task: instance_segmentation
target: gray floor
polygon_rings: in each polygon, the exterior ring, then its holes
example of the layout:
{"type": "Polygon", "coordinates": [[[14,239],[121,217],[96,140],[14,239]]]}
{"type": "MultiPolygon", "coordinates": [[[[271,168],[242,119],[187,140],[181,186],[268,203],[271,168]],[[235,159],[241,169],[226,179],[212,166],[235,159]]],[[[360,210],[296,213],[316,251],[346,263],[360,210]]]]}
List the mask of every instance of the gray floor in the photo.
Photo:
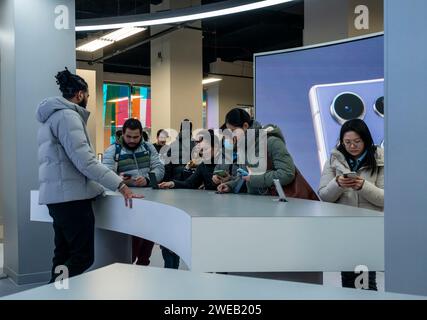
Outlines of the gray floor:
{"type": "MultiPolygon", "coordinates": [[[[11,294],[30,289],[44,284],[45,283],[20,286],[16,285],[13,281],[8,278],[6,279],[0,279],[0,297],[11,294]]],[[[340,278],[340,273],[334,272],[327,272],[323,274],[324,286],[341,287],[340,278]]],[[[159,267],[163,267],[163,259],[161,255],[161,251],[158,245],[155,245],[151,258],[151,266],[159,267]]],[[[384,273],[378,271],[377,276],[377,281],[379,291],[384,291],[384,273]]],[[[3,245],[4,244],[0,243],[0,274],[2,273],[3,263],[3,245]]],[[[188,269],[182,262],[179,269],[188,270],[188,269]]],[[[279,275],[276,279],[280,279],[279,275]]]]}
{"type": "MultiPolygon", "coordinates": [[[[45,283],[39,284],[35,284],[19,286],[14,283],[13,281],[8,278],[4,278],[6,279],[0,279],[0,297],[3,296],[15,293],[33,288],[44,284],[45,283]]],[[[3,266],[3,243],[0,243],[0,278],[1,278],[3,266]]]]}
{"type": "MultiPolygon", "coordinates": [[[[14,283],[11,279],[8,278],[4,279],[0,279],[0,297],[11,294],[30,289],[44,284],[46,283],[19,286],[14,283]]],[[[161,253],[160,247],[157,245],[155,245],[150,261],[151,261],[150,265],[157,267],[163,267],[163,259],[161,253]]],[[[0,240],[0,275],[2,274],[3,264],[3,244],[0,240]]],[[[188,270],[185,264],[181,263],[179,269],[188,270]]]]}

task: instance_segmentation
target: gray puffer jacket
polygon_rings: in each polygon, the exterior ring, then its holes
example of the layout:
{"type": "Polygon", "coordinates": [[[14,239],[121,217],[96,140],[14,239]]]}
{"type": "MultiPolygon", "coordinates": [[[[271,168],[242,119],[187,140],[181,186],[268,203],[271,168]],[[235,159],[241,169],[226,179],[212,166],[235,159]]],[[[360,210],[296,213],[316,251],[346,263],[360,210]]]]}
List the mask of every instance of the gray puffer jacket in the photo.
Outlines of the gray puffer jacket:
{"type": "Polygon", "coordinates": [[[52,97],[42,101],[38,107],[36,115],[38,121],[42,123],[38,133],[39,183],[40,181],[39,198],[39,204],[49,204],[94,198],[104,192],[103,186],[111,190],[117,189],[122,179],[98,161],[91,146],[86,129],[86,125],[90,114],[87,110],[61,97],[52,97]]]}
{"type": "Polygon", "coordinates": [[[371,209],[379,211],[383,211],[384,207],[384,150],[378,147],[375,154],[377,164],[377,168],[371,176],[372,169],[363,165],[356,173],[365,180],[361,190],[356,190],[349,188],[342,188],[337,184],[336,177],[347,173],[351,172],[350,168],[343,154],[335,148],[332,152],[330,160],[326,162],[321,178],[318,194],[323,201],[343,204],[357,207],[371,209]]]}

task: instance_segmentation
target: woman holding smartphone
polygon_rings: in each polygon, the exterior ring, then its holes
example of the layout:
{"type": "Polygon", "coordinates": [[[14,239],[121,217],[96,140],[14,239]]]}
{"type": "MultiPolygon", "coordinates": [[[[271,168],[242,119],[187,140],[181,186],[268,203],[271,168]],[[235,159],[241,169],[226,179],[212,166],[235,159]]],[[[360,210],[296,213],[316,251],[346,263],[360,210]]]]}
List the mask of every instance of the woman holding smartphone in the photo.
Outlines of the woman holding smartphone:
{"type": "MultiPolygon", "coordinates": [[[[225,183],[236,178],[237,176],[237,170],[239,166],[237,163],[237,149],[233,141],[232,137],[225,137],[225,135],[222,139],[222,146],[224,151],[222,157],[222,164],[217,164],[213,173],[212,182],[217,186],[223,183],[225,183]]],[[[225,123],[219,128],[222,130],[226,130],[227,128],[225,123]]]]}
{"type": "Polygon", "coordinates": [[[220,193],[227,193],[231,192],[238,193],[246,189],[247,193],[263,195],[271,194],[270,188],[274,185],[274,179],[279,179],[282,186],[288,185],[294,181],[295,175],[295,166],[292,158],[286,147],[286,143],[280,128],[274,125],[270,125],[263,127],[256,121],[244,110],[240,108],[234,108],[228,112],[225,118],[226,128],[233,133],[233,141],[234,145],[238,145],[240,141],[246,141],[243,152],[245,152],[245,157],[249,157],[250,150],[256,154],[257,148],[266,147],[266,159],[267,165],[263,172],[254,167],[250,167],[248,162],[237,165],[240,170],[236,178],[218,185],[217,191],[220,193]],[[251,144],[250,139],[246,140],[248,136],[248,130],[258,131],[263,130],[267,133],[266,145],[262,146],[257,137],[251,144]]]}
{"type": "MultiPolygon", "coordinates": [[[[326,163],[322,173],[318,194],[323,201],[343,204],[357,207],[383,211],[384,205],[384,150],[377,147],[374,143],[369,129],[364,121],[359,119],[355,119],[345,122],[341,128],[338,147],[331,152],[330,159],[326,163]]],[[[342,283],[343,287],[355,287],[355,280],[359,274],[352,272],[342,272],[342,283]]],[[[375,272],[369,272],[369,290],[377,290],[375,272]]]]}

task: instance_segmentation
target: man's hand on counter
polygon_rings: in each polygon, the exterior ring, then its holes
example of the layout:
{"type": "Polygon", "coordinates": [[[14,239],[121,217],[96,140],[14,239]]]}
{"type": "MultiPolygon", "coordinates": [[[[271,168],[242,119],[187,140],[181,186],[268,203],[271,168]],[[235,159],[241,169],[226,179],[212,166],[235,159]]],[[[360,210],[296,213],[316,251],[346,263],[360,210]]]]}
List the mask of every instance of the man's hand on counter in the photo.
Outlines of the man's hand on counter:
{"type": "Polygon", "coordinates": [[[141,199],[145,197],[141,194],[137,194],[133,193],[131,189],[125,184],[124,183],[119,187],[119,191],[123,196],[125,200],[125,206],[131,208],[132,208],[132,200],[133,198],[137,199],[141,199]]]}

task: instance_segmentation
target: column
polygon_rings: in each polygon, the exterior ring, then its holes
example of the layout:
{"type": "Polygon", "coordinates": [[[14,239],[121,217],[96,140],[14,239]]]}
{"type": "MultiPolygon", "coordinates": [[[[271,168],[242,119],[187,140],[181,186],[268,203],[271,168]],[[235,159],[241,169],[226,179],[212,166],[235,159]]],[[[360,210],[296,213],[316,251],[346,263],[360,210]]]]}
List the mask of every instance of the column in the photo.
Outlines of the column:
{"type": "MultiPolygon", "coordinates": [[[[91,113],[87,126],[92,145],[97,154],[100,153],[104,153],[104,134],[103,111],[104,106],[103,95],[103,83],[104,79],[103,64],[97,64],[90,65],[84,62],[77,62],[77,74],[84,78],[88,83],[90,96],[88,103],[88,109],[91,113]]],[[[77,52],[78,58],[88,60],[94,57],[87,54],[77,52]]],[[[102,50],[95,56],[95,57],[102,55],[102,50]]]]}
{"type": "Polygon", "coordinates": [[[424,16],[427,11],[427,2],[423,0],[414,0],[410,2],[395,0],[386,0],[385,5],[385,120],[385,266],[385,289],[392,292],[427,295],[427,216],[426,211],[427,173],[424,169],[427,155],[427,128],[426,124],[427,112],[425,105],[425,93],[427,86],[427,34],[427,21],[424,16]]]}
{"type": "MultiPolygon", "coordinates": [[[[202,78],[203,74],[202,61],[202,34],[200,30],[186,29],[180,29],[151,42],[151,90],[152,104],[152,131],[154,135],[159,128],[172,128],[179,131],[181,121],[186,118],[190,119],[193,123],[193,129],[202,128],[202,78]]],[[[181,1],[164,0],[161,5],[151,6],[152,12],[168,9],[177,9],[187,6],[194,5],[196,1],[185,0],[181,1]]],[[[171,26],[151,27],[152,36],[153,35],[171,26]]]]}
{"type": "Polygon", "coordinates": [[[75,0],[1,0],[0,5],[0,74],[1,78],[0,97],[0,146],[1,150],[0,165],[0,209],[3,214],[5,226],[4,235],[4,272],[19,284],[44,281],[49,279],[53,246],[53,232],[51,224],[30,222],[30,190],[38,189],[37,133],[39,125],[35,117],[36,109],[40,101],[46,97],[60,94],[54,75],[66,66],[73,72],[75,71],[75,0]]]}

